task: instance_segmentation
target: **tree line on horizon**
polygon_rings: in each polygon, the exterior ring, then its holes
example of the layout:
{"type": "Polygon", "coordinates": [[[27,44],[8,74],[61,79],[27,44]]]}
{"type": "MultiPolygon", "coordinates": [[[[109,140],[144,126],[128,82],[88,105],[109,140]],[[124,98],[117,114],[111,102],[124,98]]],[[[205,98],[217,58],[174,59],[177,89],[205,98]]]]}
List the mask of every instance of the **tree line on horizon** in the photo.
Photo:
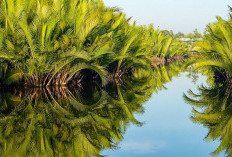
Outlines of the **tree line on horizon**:
{"type": "Polygon", "coordinates": [[[203,37],[202,33],[199,32],[198,29],[193,29],[195,30],[191,33],[187,33],[187,34],[180,32],[175,33],[171,30],[163,30],[162,32],[166,34],[167,35],[171,36],[171,37],[179,39],[182,38],[197,39],[199,39],[203,37]]]}

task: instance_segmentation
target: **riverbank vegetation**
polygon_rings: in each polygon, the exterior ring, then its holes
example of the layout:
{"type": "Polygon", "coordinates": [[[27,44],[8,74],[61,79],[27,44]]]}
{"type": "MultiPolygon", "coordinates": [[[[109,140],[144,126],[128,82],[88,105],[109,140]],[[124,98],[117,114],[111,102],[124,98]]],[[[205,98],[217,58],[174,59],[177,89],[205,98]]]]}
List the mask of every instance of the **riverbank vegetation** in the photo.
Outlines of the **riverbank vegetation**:
{"type": "Polygon", "coordinates": [[[193,108],[192,115],[192,121],[203,125],[210,131],[206,137],[206,141],[213,141],[217,140],[221,143],[213,153],[212,151],[212,155],[219,155],[224,151],[228,157],[232,155],[231,142],[231,104],[232,68],[232,20],[230,15],[230,20],[225,20],[220,17],[217,17],[217,21],[215,23],[211,23],[207,26],[206,31],[201,41],[196,42],[194,45],[194,49],[198,55],[190,60],[186,65],[190,67],[208,77],[208,86],[202,86],[198,88],[198,93],[194,93],[191,89],[188,93],[188,95],[184,94],[184,98],[186,102],[190,104],[193,108]]]}
{"type": "Polygon", "coordinates": [[[0,144],[1,156],[99,156],[103,149],[115,149],[123,138],[127,128],[131,123],[141,126],[143,124],[137,120],[134,115],[144,113],[143,105],[154,93],[166,88],[165,84],[181,73],[190,70],[193,74],[200,73],[208,76],[208,83],[212,86],[199,88],[199,95],[189,91],[190,96],[184,95],[184,99],[193,106],[193,121],[204,125],[210,129],[206,140],[220,139],[221,144],[213,154],[217,155],[224,150],[230,155],[232,154],[230,132],[230,119],[232,71],[232,19],[227,20],[217,17],[217,22],[209,24],[203,36],[196,30],[192,33],[185,35],[181,33],[174,34],[170,31],[156,29],[152,25],[146,26],[139,26],[129,18],[118,8],[105,6],[102,0],[36,0],[2,0],[0,4],[0,108],[0,144]],[[201,107],[201,112],[196,110],[201,107]]]}
{"type": "Polygon", "coordinates": [[[35,2],[32,0],[20,0],[16,1],[8,0],[0,1],[0,81],[2,86],[11,85],[19,85],[39,87],[50,86],[65,86],[72,81],[80,81],[84,72],[81,72],[82,69],[94,70],[100,77],[104,85],[110,78],[119,78],[135,67],[151,68],[153,57],[163,60],[178,55],[185,55],[188,51],[182,51],[185,47],[177,40],[156,29],[151,26],[138,26],[135,22],[131,24],[131,19],[126,17],[118,8],[113,8],[105,7],[102,0],[75,0],[71,1],[57,0],[39,0],[35,2]]]}
{"type": "Polygon", "coordinates": [[[231,48],[232,42],[232,21],[231,19],[227,20],[222,19],[221,17],[217,17],[217,22],[213,23],[210,23],[207,27],[204,35],[201,41],[196,42],[193,46],[194,46],[194,51],[199,54],[198,57],[193,58],[189,63],[188,65],[190,65],[196,70],[207,71],[210,73],[214,72],[214,77],[217,81],[221,80],[222,81],[230,81],[231,79],[232,69],[231,71],[232,63],[232,46],[231,48]]]}

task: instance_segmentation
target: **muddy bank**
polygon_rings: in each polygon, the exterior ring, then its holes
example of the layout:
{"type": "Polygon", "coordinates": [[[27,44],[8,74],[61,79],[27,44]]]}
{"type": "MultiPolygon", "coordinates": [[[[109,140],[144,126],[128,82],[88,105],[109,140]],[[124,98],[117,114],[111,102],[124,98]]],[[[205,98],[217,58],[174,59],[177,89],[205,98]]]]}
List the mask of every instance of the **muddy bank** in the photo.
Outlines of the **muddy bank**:
{"type": "Polygon", "coordinates": [[[179,61],[183,62],[185,60],[191,57],[189,56],[175,55],[176,56],[162,58],[158,57],[152,57],[152,66],[164,65],[165,64],[174,62],[179,61]]]}

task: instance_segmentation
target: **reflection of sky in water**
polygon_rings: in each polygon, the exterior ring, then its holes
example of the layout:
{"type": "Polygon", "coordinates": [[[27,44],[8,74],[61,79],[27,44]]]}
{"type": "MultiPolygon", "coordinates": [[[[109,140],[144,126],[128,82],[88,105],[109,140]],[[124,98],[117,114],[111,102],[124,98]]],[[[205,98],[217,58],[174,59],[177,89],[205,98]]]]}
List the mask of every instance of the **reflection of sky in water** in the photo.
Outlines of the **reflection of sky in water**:
{"type": "Polygon", "coordinates": [[[136,118],[142,122],[146,122],[143,127],[130,126],[127,130],[123,140],[120,144],[120,149],[112,151],[113,150],[109,150],[102,152],[102,155],[107,155],[110,157],[126,157],[130,156],[137,157],[143,156],[144,157],[187,157],[205,157],[210,156],[210,153],[215,150],[219,143],[217,142],[206,142],[204,139],[208,132],[207,129],[200,125],[192,123],[189,117],[190,117],[192,108],[187,104],[184,101],[182,97],[184,92],[186,93],[189,89],[196,91],[196,87],[205,83],[206,77],[200,77],[195,85],[192,83],[191,79],[187,78],[186,74],[182,74],[179,78],[174,78],[172,82],[166,84],[167,90],[161,90],[158,94],[154,93],[153,97],[145,104],[145,113],[142,115],[136,115],[136,118]]]}

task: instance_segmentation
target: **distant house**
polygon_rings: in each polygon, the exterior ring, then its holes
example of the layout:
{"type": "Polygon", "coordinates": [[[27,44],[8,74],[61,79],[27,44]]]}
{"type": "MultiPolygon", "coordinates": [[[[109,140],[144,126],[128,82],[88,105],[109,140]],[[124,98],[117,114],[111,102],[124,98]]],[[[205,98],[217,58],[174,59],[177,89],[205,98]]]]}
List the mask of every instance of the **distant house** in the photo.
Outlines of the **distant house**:
{"type": "Polygon", "coordinates": [[[188,38],[180,38],[179,41],[186,42],[190,42],[201,41],[203,39],[201,38],[192,38],[194,39],[188,38]]]}
{"type": "Polygon", "coordinates": [[[198,41],[202,41],[202,38],[196,38],[193,40],[198,41]]]}
{"type": "Polygon", "coordinates": [[[191,42],[193,40],[189,38],[180,38],[179,41],[186,42],[191,42]]]}

